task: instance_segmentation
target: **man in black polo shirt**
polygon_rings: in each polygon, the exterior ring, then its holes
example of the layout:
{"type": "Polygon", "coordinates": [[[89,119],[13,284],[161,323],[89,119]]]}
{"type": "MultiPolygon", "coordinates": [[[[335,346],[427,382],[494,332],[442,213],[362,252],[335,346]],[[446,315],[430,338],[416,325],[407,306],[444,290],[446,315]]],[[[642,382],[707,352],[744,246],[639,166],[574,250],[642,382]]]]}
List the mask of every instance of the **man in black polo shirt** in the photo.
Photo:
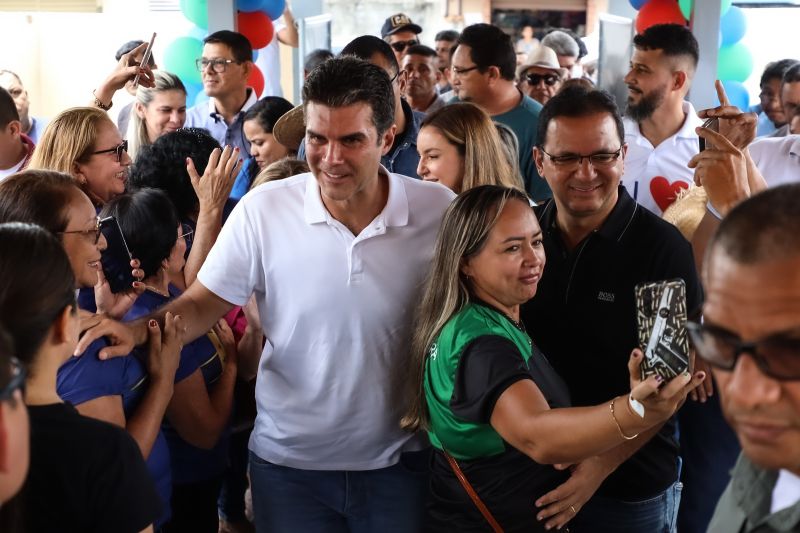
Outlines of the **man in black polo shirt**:
{"type": "MultiPolygon", "coordinates": [[[[535,208],[543,231],[547,262],[536,298],[523,305],[521,316],[530,335],[567,383],[575,406],[592,405],[629,390],[627,362],[632,349],[638,345],[634,287],[641,282],[680,278],[685,280],[690,317],[699,313],[702,296],[690,245],[675,228],[635,203],[620,183],[626,150],[622,122],[615,103],[606,92],[570,86],[550,100],[540,114],[534,158],[538,170],[553,191],[553,198],[535,208]]],[[[605,454],[574,466],[571,479],[537,503],[552,522],[559,524],[569,517],[571,531],[638,533],[673,531],[680,495],[678,476],[678,451],[674,419],[658,430],[653,430],[605,454]]]]}

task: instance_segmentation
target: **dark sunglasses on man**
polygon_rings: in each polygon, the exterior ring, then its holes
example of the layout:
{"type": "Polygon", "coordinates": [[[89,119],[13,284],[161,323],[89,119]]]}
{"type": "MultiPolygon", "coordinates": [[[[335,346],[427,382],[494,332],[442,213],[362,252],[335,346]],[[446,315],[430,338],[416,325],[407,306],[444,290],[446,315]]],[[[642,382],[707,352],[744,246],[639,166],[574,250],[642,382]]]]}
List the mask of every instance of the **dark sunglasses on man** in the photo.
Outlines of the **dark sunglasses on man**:
{"type": "Polygon", "coordinates": [[[541,74],[526,74],[524,77],[528,84],[535,86],[539,84],[542,80],[548,86],[554,86],[558,81],[558,76],[551,74],[539,75],[541,74]]]}
{"type": "Polygon", "coordinates": [[[419,44],[419,41],[415,39],[404,41],[399,41],[389,44],[396,52],[402,52],[408,47],[413,46],[419,44]]]}
{"type": "Polygon", "coordinates": [[[686,327],[691,341],[700,357],[712,366],[727,371],[733,371],[742,355],[747,353],[765,375],[779,381],[800,381],[800,331],[791,331],[775,334],[753,341],[744,341],[736,334],[718,326],[687,321],[686,327]]]}

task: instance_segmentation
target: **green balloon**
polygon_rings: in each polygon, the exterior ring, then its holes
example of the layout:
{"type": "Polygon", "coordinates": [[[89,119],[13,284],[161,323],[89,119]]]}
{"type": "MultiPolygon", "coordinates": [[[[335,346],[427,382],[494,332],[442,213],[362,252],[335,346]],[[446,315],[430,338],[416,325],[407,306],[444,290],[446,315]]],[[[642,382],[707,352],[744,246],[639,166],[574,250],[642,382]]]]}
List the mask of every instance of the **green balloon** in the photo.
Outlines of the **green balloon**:
{"type": "Polygon", "coordinates": [[[204,29],[208,29],[208,0],[180,0],[180,9],[186,18],[197,26],[204,29]]]}
{"type": "MultiPolygon", "coordinates": [[[[679,7],[684,17],[688,20],[690,19],[693,2],[693,0],[679,0],[679,7]]],[[[732,0],[722,0],[721,7],[721,11],[720,16],[724,15],[732,5],[732,0]]]]}
{"type": "Polygon", "coordinates": [[[192,37],[187,37],[183,36],[176,39],[169,44],[164,52],[164,66],[167,71],[176,74],[182,81],[184,85],[202,83],[201,74],[196,67],[196,60],[202,56],[203,42],[192,37]]]}
{"type": "Polygon", "coordinates": [[[720,48],[718,58],[718,63],[717,78],[721,80],[731,80],[740,82],[744,82],[750,75],[753,69],[753,58],[747,47],[740,42],[720,48]]]}

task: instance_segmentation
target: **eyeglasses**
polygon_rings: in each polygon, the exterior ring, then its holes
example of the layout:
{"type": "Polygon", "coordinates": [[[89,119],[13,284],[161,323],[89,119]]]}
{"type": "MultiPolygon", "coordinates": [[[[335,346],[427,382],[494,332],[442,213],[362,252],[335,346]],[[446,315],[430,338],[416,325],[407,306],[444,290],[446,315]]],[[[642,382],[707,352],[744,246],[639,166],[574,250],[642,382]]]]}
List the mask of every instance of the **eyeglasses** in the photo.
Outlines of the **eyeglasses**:
{"type": "Polygon", "coordinates": [[[182,223],[181,226],[181,233],[177,238],[183,238],[187,244],[191,244],[194,230],[188,224],[182,223]]]}
{"type": "Polygon", "coordinates": [[[25,370],[21,363],[17,358],[12,356],[10,358],[11,374],[9,382],[0,391],[0,401],[6,400],[10,399],[16,390],[21,389],[24,385],[26,374],[25,370]]]}
{"type": "Polygon", "coordinates": [[[74,230],[58,232],[56,233],[61,235],[66,234],[82,234],[88,237],[93,235],[93,243],[96,245],[99,241],[100,236],[102,232],[102,228],[112,221],[114,221],[114,216],[101,219],[98,215],[96,218],[95,227],[91,229],[81,230],[74,230]]]}
{"type": "Polygon", "coordinates": [[[116,157],[118,163],[121,162],[123,152],[127,153],[128,147],[128,140],[123,140],[120,144],[112,148],[92,152],[93,155],[99,154],[110,153],[115,153],[116,157]]]}
{"type": "Polygon", "coordinates": [[[402,52],[408,47],[419,44],[419,41],[415,39],[404,41],[397,41],[390,44],[391,47],[397,52],[402,52]]]}
{"type": "Polygon", "coordinates": [[[533,86],[538,85],[542,80],[548,86],[552,86],[556,84],[559,80],[558,76],[551,74],[547,74],[543,75],[539,74],[527,74],[523,77],[527,83],[533,86]]]}
{"type": "Polygon", "coordinates": [[[583,159],[588,159],[594,168],[610,166],[615,163],[619,158],[622,152],[622,146],[614,152],[601,152],[587,155],[573,154],[568,154],[556,156],[550,154],[540,147],[540,150],[549,157],[550,161],[556,166],[563,169],[572,169],[576,168],[582,163],[583,159]]]}
{"type": "Polygon", "coordinates": [[[209,60],[204,58],[202,59],[196,59],[196,66],[198,71],[202,72],[206,70],[210,65],[214,72],[218,73],[222,73],[226,71],[227,65],[235,63],[238,64],[242,63],[236,60],[228,59],[219,59],[209,60]]]}
{"type": "Polygon", "coordinates": [[[479,66],[475,65],[475,66],[464,68],[451,67],[452,74],[455,76],[462,76],[470,72],[479,68],[479,66]]]}
{"type": "Polygon", "coordinates": [[[746,342],[735,334],[720,327],[687,321],[686,326],[691,341],[700,357],[714,367],[731,372],[735,367],[742,354],[746,353],[751,356],[759,368],[766,376],[781,381],[800,381],[800,337],[797,332],[778,333],[756,341],[746,342]]]}

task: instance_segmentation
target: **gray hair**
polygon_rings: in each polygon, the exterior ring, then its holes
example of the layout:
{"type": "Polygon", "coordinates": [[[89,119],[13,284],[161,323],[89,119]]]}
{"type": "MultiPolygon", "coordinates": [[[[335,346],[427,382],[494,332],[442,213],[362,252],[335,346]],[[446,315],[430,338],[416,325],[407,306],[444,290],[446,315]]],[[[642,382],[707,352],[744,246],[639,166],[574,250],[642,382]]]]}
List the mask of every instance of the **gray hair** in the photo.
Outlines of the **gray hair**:
{"type": "Polygon", "coordinates": [[[579,46],[575,39],[568,34],[559,30],[555,30],[545,36],[541,41],[541,45],[547,46],[554,50],[557,55],[574,57],[578,57],[580,52],[579,46]]]}

